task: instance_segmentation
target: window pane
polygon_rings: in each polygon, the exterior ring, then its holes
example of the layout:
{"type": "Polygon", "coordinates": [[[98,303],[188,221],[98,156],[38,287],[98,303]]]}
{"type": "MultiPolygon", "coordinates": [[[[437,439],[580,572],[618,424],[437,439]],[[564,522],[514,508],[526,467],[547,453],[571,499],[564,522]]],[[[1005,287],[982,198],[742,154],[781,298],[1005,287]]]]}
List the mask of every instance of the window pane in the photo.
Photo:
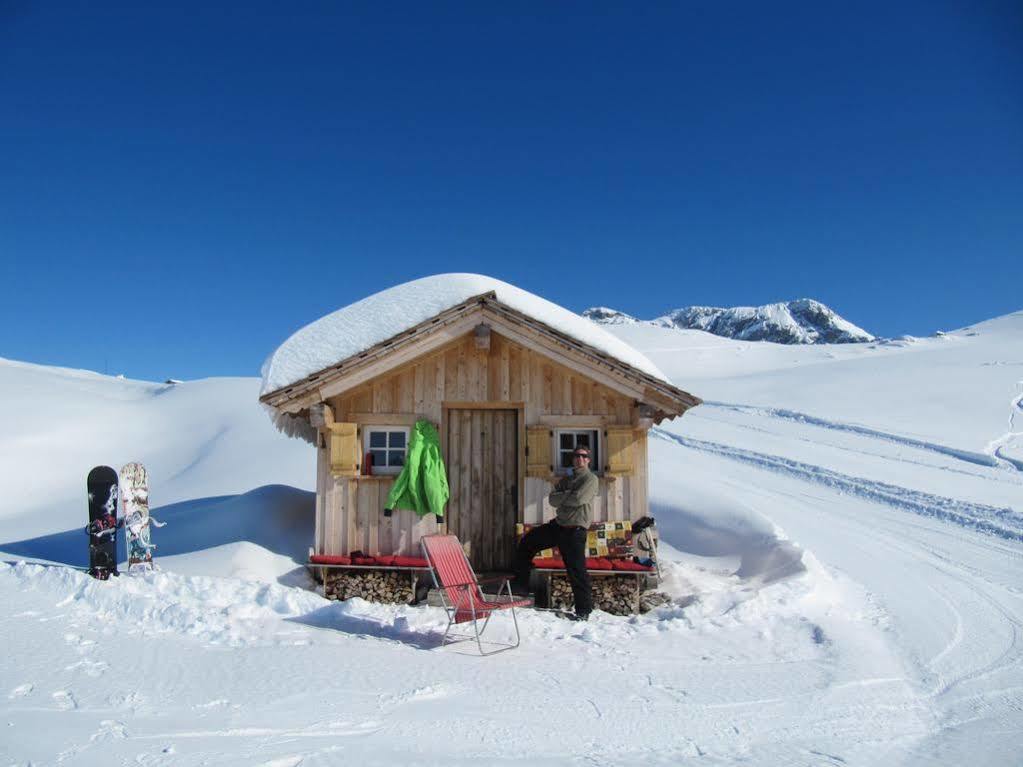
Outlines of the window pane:
{"type": "Polygon", "coordinates": [[[406,436],[403,431],[394,431],[389,433],[389,446],[392,448],[405,448],[406,436]]]}
{"type": "Polygon", "coordinates": [[[369,443],[371,448],[382,448],[386,447],[386,440],[387,436],[386,432],[378,431],[370,432],[370,441],[369,443]]]}
{"type": "Polygon", "coordinates": [[[392,450],[393,451],[388,451],[389,459],[388,465],[394,467],[400,467],[404,465],[405,452],[392,450]]]}
{"type": "Polygon", "coordinates": [[[576,439],[577,447],[582,446],[589,447],[591,443],[591,436],[592,432],[584,432],[576,434],[576,439]]]}
{"type": "Polygon", "coordinates": [[[571,450],[574,446],[574,435],[570,433],[561,433],[560,438],[560,449],[566,449],[571,450]]]}
{"type": "Polygon", "coordinates": [[[560,467],[564,469],[572,466],[573,464],[572,451],[560,451],[560,467]]]}
{"type": "Polygon", "coordinates": [[[373,466],[377,467],[386,466],[387,456],[387,451],[383,450],[371,450],[370,452],[373,462],[373,466]]]}

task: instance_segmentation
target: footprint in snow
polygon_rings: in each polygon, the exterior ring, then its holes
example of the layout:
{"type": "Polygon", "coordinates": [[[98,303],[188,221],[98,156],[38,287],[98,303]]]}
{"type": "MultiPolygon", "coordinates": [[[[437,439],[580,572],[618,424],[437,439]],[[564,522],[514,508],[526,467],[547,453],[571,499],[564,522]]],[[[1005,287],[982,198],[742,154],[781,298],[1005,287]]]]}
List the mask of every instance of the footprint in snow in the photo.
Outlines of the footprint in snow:
{"type": "Polygon", "coordinates": [[[88,639],[74,633],[68,633],[64,635],[64,640],[67,645],[76,648],[80,654],[84,654],[92,652],[96,646],[95,640],[88,639]]]}
{"type": "Polygon", "coordinates": [[[78,705],[76,700],[72,692],[68,690],[59,690],[51,694],[58,708],[62,710],[70,710],[77,709],[78,705]]]}
{"type": "Polygon", "coordinates": [[[417,688],[395,695],[389,695],[384,697],[381,702],[388,706],[394,706],[430,700],[445,698],[451,695],[452,691],[446,685],[428,685],[426,686],[417,688]]]}
{"type": "Polygon", "coordinates": [[[90,738],[90,742],[94,743],[104,741],[125,739],[128,735],[127,729],[123,723],[115,720],[104,720],[100,724],[100,728],[90,738]]]}
{"type": "Polygon", "coordinates": [[[206,709],[222,707],[229,705],[230,701],[226,699],[217,699],[201,704],[195,704],[192,708],[199,709],[206,709]]]}
{"type": "Polygon", "coordinates": [[[8,696],[9,699],[15,699],[23,697],[27,695],[33,691],[34,687],[33,683],[25,683],[13,689],[8,696]]]}
{"type": "Polygon", "coordinates": [[[303,756],[294,755],[292,756],[285,756],[261,763],[259,767],[298,767],[303,761],[303,756]]]}
{"type": "Polygon", "coordinates": [[[100,677],[109,667],[108,663],[101,661],[96,662],[83,660],[64,667],[66,671],[74,671],[80,669],[90,677],[100,677]]]}
{"type": "Polygon", "coordinates": [[[145,698],[136,691],[118,692],[107,696],[106,701],[109,706],[115,708],[136,708],[144,703],[145,698]]]}

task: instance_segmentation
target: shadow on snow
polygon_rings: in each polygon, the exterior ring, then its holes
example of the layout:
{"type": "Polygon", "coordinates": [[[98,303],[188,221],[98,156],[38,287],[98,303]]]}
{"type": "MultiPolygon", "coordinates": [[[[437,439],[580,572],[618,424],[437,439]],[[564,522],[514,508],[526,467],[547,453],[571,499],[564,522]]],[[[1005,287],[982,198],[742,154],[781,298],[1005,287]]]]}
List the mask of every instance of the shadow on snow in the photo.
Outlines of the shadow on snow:
{"type": "MultiPolygon", "coordinates": [[[[188,500],[152,509],[152,516],[167,525],[152,532],[158,558],[191,553],[231,543],[250,542],[277,554],[292,558],[298,563],[305,561],[309,542],[313,537],[315,493],[281,485],[268,485],[240,494],[188,500]]],[[[88,539],[83,527],[28,539],[0,543],[0,551],[21,558],[46,560],[75,567],[88,567],[88,539]]],[[[118,562],[126,557],[124,535],[118,534],[118,562]]]]}

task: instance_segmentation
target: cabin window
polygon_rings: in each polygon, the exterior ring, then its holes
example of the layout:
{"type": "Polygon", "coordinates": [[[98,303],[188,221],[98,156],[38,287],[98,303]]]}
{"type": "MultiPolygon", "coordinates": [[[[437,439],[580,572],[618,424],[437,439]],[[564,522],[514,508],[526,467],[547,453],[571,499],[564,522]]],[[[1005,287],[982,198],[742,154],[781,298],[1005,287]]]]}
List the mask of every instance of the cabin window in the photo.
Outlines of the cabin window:
{"type": "Polygon", "coordinates": [[[555,431],[555,437],[557,449],[557,474],[566,474],[568,469],[573,466],[573,453],[577,447],[587,447],[590,452],[590,469],[598,473],[602,465],[598,451],[598,429],[560,429],[555,431]]]}
{"type": "Polygon", "coordinates": [[[364,438],[364,452],[372,458],[372,474],[399,474],[404,465],[409,435],[409,427],[378,427],[371,426],[363,428],[364,438]]]}

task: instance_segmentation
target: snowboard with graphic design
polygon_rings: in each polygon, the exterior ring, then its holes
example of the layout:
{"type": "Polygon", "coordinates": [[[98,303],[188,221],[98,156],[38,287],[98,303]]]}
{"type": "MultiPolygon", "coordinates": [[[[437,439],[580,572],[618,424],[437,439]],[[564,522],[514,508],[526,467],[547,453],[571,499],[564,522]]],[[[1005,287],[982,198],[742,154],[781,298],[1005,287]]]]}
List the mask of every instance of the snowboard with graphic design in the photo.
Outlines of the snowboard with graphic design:
{"type": "Polygon", "coordinates": [[[149,511],[149,492],[147,471],[141,463],[133,462],[122,467],[120,474],[120,492],[127,550],[128,574],[155,570],[152,553],[156,547],[151,541],[151,526],[163,526],[151,518],[149,511]]]}
{"type": "Polygon", "coordinates": [[[117,564],[117,532],[118,476],[116,471],[108,466],[97,466],[90,471],[87,477],[87,485],[89,508],[89,523],[86,529],[89,539],[89,574],[98,579],[105,580],[111,575],[118,575],[117,564]]]}

